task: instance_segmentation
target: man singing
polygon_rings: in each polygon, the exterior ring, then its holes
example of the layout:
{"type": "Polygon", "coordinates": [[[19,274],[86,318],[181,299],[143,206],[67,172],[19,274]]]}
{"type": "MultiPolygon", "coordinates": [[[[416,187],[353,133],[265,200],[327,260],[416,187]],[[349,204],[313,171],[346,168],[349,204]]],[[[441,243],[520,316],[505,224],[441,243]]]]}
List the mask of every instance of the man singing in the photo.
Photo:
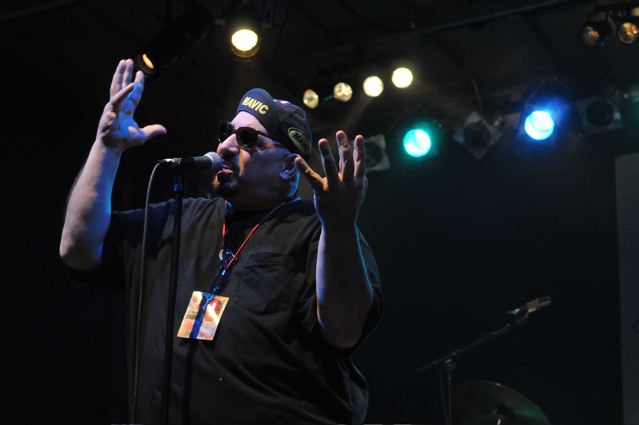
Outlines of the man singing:
{"type": "MultiPolygon", "coordinates": [[[[374,256],[355,224],[366,192],[364,137],[358,135],[351,143],[343,130],[336,133],[339,162],[335,163],[328,140],[320,139],[318,145],[325,178],[308,166],[312,137],[304,110],[288,102],[274,99],[264,89],[255,88],[241,97],[233,120],[221,123],[217,151],[224,163],[212,182],[218,198],[184,200],[173,344],[169,423],[260,424],[298,424],[363,423],[369,398],[366,381],[351,361],[351,353],[379,322],[382,314],[382,294],[374,256]],[[301,172],[314,190],[314,203],[296,196],[301,172]]],[[[129,294],[130,350],[139,345],[139,383],[129,379],[129,389],[136,388],[137,423],[159,423],[175,201],[151,205],[146,253],[142,252],[143,210],[111,212],[110,195],[122,152],[167,132],[159,123],[140,128],[133,117],[145,86],[142,72],[135,73],[132,59],[120,61],[114,74],[107,103],[98,126],[96,140],[70,194],[59,252],[75,280],[119,286],[129,294]],[[138,312],[141,257],[147,262],[142,307],[138,312]],[[140,341],[134,341],[133,325],[140,313],[140,341]]],[[[130,373],[136,359],[129,354],[130,373]]]]}

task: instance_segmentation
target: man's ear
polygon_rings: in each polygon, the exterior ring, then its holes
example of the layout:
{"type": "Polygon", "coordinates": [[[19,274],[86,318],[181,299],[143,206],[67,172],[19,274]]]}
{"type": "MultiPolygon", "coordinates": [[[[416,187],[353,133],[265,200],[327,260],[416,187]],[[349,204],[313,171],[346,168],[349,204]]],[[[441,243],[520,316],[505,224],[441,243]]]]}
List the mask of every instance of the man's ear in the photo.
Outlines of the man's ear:
{"type": "Polygon", "coordinates": [[[282,179],[289,180],[295,177],[298,171],[298,167],[295,163],[295,160],[298,155],[294,154],[288,154],[282,163],[282,167],[280,171],[280,176],[282,179]]]}

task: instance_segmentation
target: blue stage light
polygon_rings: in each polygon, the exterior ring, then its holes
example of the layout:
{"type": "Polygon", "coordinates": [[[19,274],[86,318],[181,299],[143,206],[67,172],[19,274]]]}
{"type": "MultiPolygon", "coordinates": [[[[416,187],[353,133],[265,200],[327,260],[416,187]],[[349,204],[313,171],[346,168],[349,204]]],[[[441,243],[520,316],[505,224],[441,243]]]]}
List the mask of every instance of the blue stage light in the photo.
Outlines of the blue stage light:
{"type": "Polygon", "coordinates": [[[554,119],[548,111],[539,110],[535,110],[526,117],[524,124],[524,129],[527,135],[534,140],[541,141],[548,139],[553,134],[555,126],[554,119]]]}
{"type": "Polygon", "coordinates": [[[416,158],[425,156],[431,151],[432,143],[431,137],[425,129],[419,128],[413,128],[406,133],[403,138],[403,145],[406,152],[411,156],[416,158]]]}

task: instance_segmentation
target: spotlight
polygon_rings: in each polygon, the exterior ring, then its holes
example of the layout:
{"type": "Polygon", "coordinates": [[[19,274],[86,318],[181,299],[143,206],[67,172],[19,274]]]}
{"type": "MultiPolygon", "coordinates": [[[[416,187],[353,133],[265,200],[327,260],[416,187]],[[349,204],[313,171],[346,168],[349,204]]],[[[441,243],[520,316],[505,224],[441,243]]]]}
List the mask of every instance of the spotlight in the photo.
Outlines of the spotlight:
{"type": "Polygon", "coordinates": [[[430,152],[432,145],[432,140],[429,134],[425,129],[420,128],[416,128],[408,131],[403,138],[403,146],[406,152],[411,156],[416,158],[425,156],[430,152]]]}
{"type": "Polygon", "coordinates": [[[405,67],[399,67],[393,71],[391,79],[394,85],[398,88],[405,88],[409,87],[412,83],[413,79],[413,75],[411,70],[405,67]]]}
{"type": "Polygon", "coordinates": [[[260,15],[254,5],[247,0],[242,0],[239,5],[229,12],[227,22],[228,34],[231,51],[239,58],[249,58],[254,56],[258,51],[260,47],[260,39],[259,30],[261,23],[260,15]]]}
{"type": "Polygon", "coordinates": [[[620,20],[617,29],[617,38],[623,43],[629,45],[635,43],[639,36],[639,7],[631,9],[628,16],[620,20]]]}
{"type": "Polygon", "coordinates": [[[242,28],[234,32],[231,36],[231,45],[234,53],[240,57],[250,57],[257,53],[259,38],[256,32],[248,28],[242,28]]]}
{"type": "Polygon", "coordinates": [[[370,76],[365,79],[363,83],[363,89],[366,95],[370,97],[378,97],[383,92],[384,86],[383,82],[380,77],[373,75],[375,76],[370,76]]]}
{"type": "Polygon", "coordinates": [[[606,19],[604,15],[603,19],[596,20],[592,19],[587,22],[581,29],[581,40],[584,45],[591,48],[602,46],[605,39],[612,34],[612,26],[606,19]]]}
{"type": "Polygon", "coordinates": [[[195,45],[207,35],[209,29],[213,22],[209,12],[204,6],[196,6],[190,11],[175,20],[167,27],[163,30],[143,49],[135,55],[134,59],[136,66],[148,76],[156,75],[164,69],[175,63],[182,57],[195,45]]]}
{"type": "Polygon", "coordinates": [[[304,93],[303,98],[303,102],[307,107],[311,109],[315,109],[318,106],[319,102],[319,97],[317,93],[313,90],[311,89],[307,89],[304,93]]]}
{"type": "Polygon", "coordinates": [[[579,113],[583,131],[587,135],[597,134],[623,128],[623,123],[619,106],[613,99],[599,96],[595,96],[586,99],[582,99],[576,102],[576,106],[579,113]]]}
{"type": "Polygon", "coordinates": [[[485,118],[477,112],[473,112],[467,118],[464,123],[463,128],[458,126],[452,138],[464,146],[476,159],[481,159],[490,148],[500,139],[502,135],[495,125],[489,124],[485,118]]]}
{"type": "Polygon", "coordinates": [[[518,135],[529,141],[536,142],[540,145],[553,146],[557,138],[557,131],[560,127],[564,119],[573,109],[572,99],[569,103],[568,99],[571,99],[572,93],[568,87],[561,83],[557,82],[547,82],[536,88],[524,104],[520,116],[520,122],[518,131],[518,135]]]}
{"type": "Polygon", "coordinates": [[[333,91],[333,97],[337,100],[344,102],[348,102],[352,97],[353,93],[352,88],[348,83],[342,82],[338,82],[340,83],[335,84],[333,91]]]}
{"type": "Polygon", "coordinates": [[[407,122],[408,125],[404,127],[404,132],[402,140],[402,145],[406,153],[411,157],[418,158],[427,156],[431,157],[438,154],[438,146],[441,135],[441,127],[436,121],[428,120],[412,120],[407,122]]]}
{"type": "Polygon", "coordinates": [[[526,116],[524,124],[524,130],[529,137],[537,141],[543,141],[548,139],[554,132],[555,122],[551,114],[545,110],[535,110],[526,116]]]}
{"type": "Polygon", "coordinates": [[[405,153],[411,157],[418,158],[427,156],[432,157],[438,154],[440,142],[442,138],[443,129],[440,123],[429,117],[429,111],[418,109],[412,110],[406,109],[384,133],[392,135],[390,136],[398,143],[391,143],[391,145],[401,145],[405,153]]]}
{"type": "Polygon", "coordinates": [[[366,172],[381,171],[390,169],[390,162],[386,150],[386,143],[384,134],[369,136],[365,136],[366,168],[366,172]]]}

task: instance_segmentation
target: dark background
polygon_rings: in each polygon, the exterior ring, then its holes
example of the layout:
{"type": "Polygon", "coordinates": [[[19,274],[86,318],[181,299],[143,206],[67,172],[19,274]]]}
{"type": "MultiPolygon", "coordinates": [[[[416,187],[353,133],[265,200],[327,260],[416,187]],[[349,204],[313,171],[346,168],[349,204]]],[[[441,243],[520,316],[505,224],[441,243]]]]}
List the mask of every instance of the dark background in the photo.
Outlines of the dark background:
{"type": "MultiPolygon", "coordinates": [[[[403,92],[386,83],[386,92],[372,101],[359,94],[348,104],[327,101],[308,114],[316,137],[331,137],[337,129],[366,135],[385,134],[392,168],[369,175],[371,185],[359,222],[378,259],[385,289],[386,311],[382,324],[355,356],[371,387],[368,423],[443,423],[437,372],[416,373],[416,368],[505,324],[504,312],[539,296],[552,296],[552,307],[532,316],[528,324],[459,357],[454,381],[481,379],[501,383],[527,396],[556,424],[619,424],[622,420],[614,161],[617,155],[637,151],[637,103],[622,102],[624,129],[586,138],[574,109],[566,115],[552,146],[530,145],[519,137],[516,118],[503,126],[503,138],[479,161],[451,139],[452,129],[481,104],[488,111],[516,115],[535,88],[549,87],[571,104],[608,86],[625,94],[639,76],[638,47],[612,42],[594,52],[579,45],[578,30],[592,6],[611,2],[469,1],[257,1],[273,24],[256,59],[238,62],[228,54],[221,26],[159,78],[149,82],[136,116],[141,124],[160,122],[170,134],[124,155],[114,194],[113,208],[141,207],[152,164],[159,158],[199,154],[213,149],[218,120],[231,117],[240,95],[251,86],[264,86],[275,96],[301,104],[300,95],[308,85],[342,74],[359,91],[359,75],[373,65],[383,70],[402,60],[415,66],[416,82],[403,92]],[[419,115],[438,120],[442,127],[438,157],[410,160],[402,152],[398,135],[410,118],[419,115]],[[492,19],[498,11],[510,11],[501,19],[492,19]]],[[[5,243],[2,315],[5,403],[0,415],[15,419],[100,423],[123,422],[123,347],[124,311],[122,295],[98,288],[71,286],[57,253],[67,193],[90,148],[116,63],[136,52],[173,17],[187,9],[191,2],[20,1],[4,3],[0,17],[4,191],[5,243]]],[[[152,196],[155,201],[168,198],[169,177],[161,175],[152,196]]],[[[222,17],[228,2],[204,2],[215,17],[222,17]]],[[[197,181],[192,181],[191,194],[201,193],[197,181]]]]}

